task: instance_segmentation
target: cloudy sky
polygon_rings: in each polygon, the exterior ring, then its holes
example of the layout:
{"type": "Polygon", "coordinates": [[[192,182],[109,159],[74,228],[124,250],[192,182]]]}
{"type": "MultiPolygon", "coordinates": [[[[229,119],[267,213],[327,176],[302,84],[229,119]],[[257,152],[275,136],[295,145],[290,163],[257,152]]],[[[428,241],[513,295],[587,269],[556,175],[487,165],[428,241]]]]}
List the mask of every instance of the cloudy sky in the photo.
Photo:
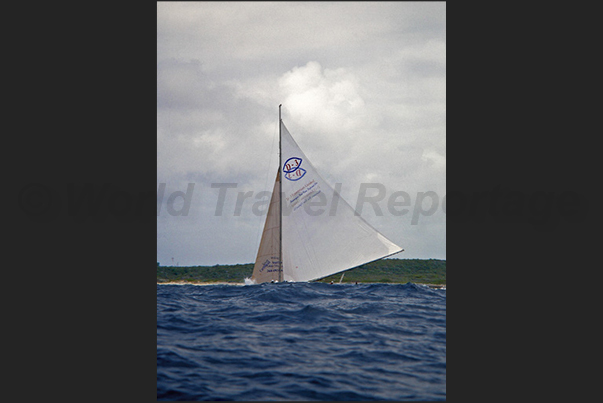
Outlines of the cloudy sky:
{"type": "Polygon", "coordinates": [[[278,104],[282,104],[282,119],[302,150],[327,182],[340,185],[343,198],[375,228],[406,251],[393,257],[446,259],[446,217],[444,203],[446,187],[446,2],[201,2],[179,3],[157,2],[157,185],[158,189],[157,260],[162,264],[199,265],[250,263],[255,260],[265,217],[262,213],[267,198],[260,192],[271,191],[278,166],[278,104]],[[379,212],[368,203],[357,204],[363,185],[366,197],[376,197],[379,212]],[[219,203],[220,186],[224,194],[224,203],[219,203]]]}

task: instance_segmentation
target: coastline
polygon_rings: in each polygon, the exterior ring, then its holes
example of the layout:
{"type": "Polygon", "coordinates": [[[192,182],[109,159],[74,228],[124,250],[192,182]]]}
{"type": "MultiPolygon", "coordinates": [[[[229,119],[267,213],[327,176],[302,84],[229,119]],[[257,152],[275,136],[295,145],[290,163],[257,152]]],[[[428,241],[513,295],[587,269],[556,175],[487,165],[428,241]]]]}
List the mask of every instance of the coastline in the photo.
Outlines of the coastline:
{"type": "MultiPolygon", "coordinates": [[[[234,282],[212,282],[190,281],[184,281],[175,281],[157,282],[157,285],[197,285],[201,286],[212,285],[223,285],[244,286],[246,283],[234,282]]],[[[446,284],[434,284],[416,283],[412,283],[417,285],[424,286],[434,289],[446,289],[446,284]]],[[[365,282],[361,282],[358,284],[382,284],[378,282],[373,283],[365,282]]],[[[405,283],[397,283],[392,282],[388,283],[382,283],[385,284],[407,284],[405,283]]],[[[342,284],[352,284],[348,282],[342,284]]],[[[338,283],[334,283],[333,285],[338,285],[338,283]]]]}
{"type": "Polygon", "coordinates": [[[190,281],[184,281],[180,280],[182,281],[173,281],[157,282],[157,285],[232,285],[241,286],[245,285],[245,283],[233,282],[212,282],[190,281]]]}

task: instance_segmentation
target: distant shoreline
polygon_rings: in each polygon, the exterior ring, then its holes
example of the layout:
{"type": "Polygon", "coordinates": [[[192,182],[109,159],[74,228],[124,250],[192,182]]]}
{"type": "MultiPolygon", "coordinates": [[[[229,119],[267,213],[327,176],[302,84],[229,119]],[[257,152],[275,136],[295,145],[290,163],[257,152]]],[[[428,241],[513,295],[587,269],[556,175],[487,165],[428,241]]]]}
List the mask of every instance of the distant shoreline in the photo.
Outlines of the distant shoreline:
{"type": "Polygon", "coordinates": [[[235,285],[240,286],[245,285],[245,283],[233,282],[212,282],[192,281],[168,281],[164,282],[157,282],[157,285],[235,285]]]}
{"type": "MultiPolygon", "coordinates": [[[[234,282],[214,282],[192,281],[168,281],[164,282],[157,282],[157,285],[197,285],[201,286],[210,285],[223,285],[244,286],[246,283],[234,282]]],[[[434,284],[416,283],[412,283],[415,284],[425,286],[434,289],[446,288],[446,284],[434,284]]],[[[403,283],[390,282],[386,283],[372,282],[358,282],[358,284],[407,284],[403,283]]],[[[341,284],[352,284],[354,283],[348,282],[344,282],[341,284]]],[[[332,285],[337,285],[340,283],[335,283],[332,285]]]]}
{"type": "MultiPolygon", "coordinates": [[[[382,259],[322,278],[316,282],[325,283],[339,283],[345,273],[344,283],[378,283],[405,284],[409,282],[416,284],[433,285],[446,285],[446,261],[434,259],[382,259]]],[[[188,284],[206,285],[211,284],[220,284],[243,285],[245,278],[250,278],[253,274],[254,263],[227,265],[201,266],[161,266],[157,261],[157,283],[188,284]]]]}

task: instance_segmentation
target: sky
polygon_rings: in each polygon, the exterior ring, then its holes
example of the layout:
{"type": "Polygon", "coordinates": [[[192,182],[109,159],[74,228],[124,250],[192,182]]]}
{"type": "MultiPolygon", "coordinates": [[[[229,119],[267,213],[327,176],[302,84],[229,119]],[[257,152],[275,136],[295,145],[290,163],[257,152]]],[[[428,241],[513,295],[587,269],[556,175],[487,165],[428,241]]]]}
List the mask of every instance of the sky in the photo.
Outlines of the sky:
{"type": "Polygon", "coordinates": [[[405,250],[394,258],[446,259],[446,2],[157,2],[157,261],[164,265],[204,265],[254,263],[265,218],[265,209],[278,167],[278,105],[282,103],[281,118],[296,142],[324,179],[334,187],[339,186],[342,197],[376,229],[405,250]]]}

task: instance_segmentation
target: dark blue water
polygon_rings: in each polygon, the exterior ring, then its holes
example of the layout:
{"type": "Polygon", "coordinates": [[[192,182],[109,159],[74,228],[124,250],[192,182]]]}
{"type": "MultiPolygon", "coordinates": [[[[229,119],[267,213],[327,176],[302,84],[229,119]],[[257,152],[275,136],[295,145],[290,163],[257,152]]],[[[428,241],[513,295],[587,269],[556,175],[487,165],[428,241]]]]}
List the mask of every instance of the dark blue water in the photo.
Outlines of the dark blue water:
{"type": "Polygon", "coordinates": [[[446,290],[435,290],[413,284],[346,284],[296,283],[266,284],[249,286],[219,285],[204,286],[184,285],[157,285],[157,396],[158,400],[404,400],[446,400],[446,290]]]}

